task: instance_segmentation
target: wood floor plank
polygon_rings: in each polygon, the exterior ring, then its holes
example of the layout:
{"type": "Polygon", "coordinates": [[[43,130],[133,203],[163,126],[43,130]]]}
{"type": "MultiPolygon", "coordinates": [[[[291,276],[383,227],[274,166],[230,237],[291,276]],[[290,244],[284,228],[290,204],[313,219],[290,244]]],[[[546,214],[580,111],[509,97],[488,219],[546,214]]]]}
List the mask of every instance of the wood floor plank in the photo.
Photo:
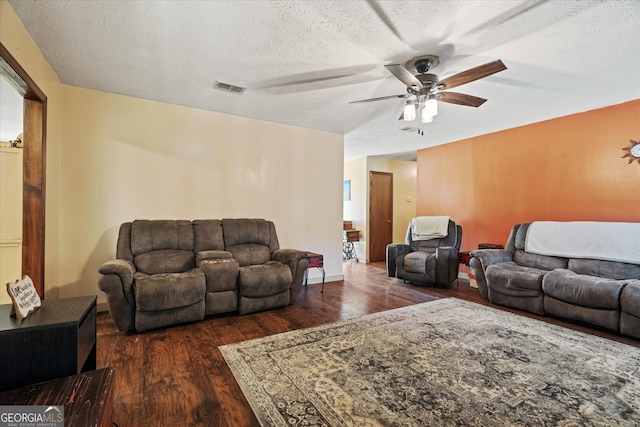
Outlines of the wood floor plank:
{"type": "Polygon", "coordinates": [[[527,316],[639,347],[640,341],[584,326],[493,305],[481,298],[477,290],[469,287],[467,282],[462,281],[451,289],[436,289],[407,285],[396,279],[386,277],[385,263],[365,263],[346,262],[344,266],[345,280],[326,283],[322,293],[322,284],[313,284],[303,287],[295,304],[283,308],[240,316],[234,314],[211,317],[197,323],[177,326],[138,334],[119,332],[106,311],[98,314],[97,353],[98,368],[110,366],[116,370],[116,386],[114,408],[114,420],[120,427],[189,425],[194,426],[237,426],[258,427],[258,422],[218,348],[222,345],[342,320],[446,297],[455,297],[527,316]]]}

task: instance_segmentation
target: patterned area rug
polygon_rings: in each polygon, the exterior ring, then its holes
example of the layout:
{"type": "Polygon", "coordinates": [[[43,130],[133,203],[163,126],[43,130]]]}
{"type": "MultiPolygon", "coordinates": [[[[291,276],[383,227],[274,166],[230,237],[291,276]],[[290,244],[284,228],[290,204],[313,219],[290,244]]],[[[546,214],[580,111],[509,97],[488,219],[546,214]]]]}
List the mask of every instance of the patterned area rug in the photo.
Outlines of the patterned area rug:
{"type": "Polygon", "coordinates": [[[311,328],[228,345],[220,349],[262,426],[613,426],[640,426],[640,349],[473,303],[448,298],[311,328]]]}

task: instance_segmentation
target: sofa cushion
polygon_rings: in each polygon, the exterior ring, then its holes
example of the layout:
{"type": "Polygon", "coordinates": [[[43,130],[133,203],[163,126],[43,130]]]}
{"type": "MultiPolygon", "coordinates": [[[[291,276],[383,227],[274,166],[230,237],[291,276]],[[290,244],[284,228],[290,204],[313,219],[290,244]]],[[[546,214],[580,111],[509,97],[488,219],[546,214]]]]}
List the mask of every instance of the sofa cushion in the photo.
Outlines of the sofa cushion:
{"type": "Polygon", "coordinates": [[[260,244],[243,244],[235,246],[227,247],[226,250],[231,253],[233,257],[237,260],[240,266],[245,266],[257,264],[263,264],[270,260],[271,254],[268,247],[260,244]]]}
{"type": "Polygon", "coordinates": [[[526,242],[526,237],[530,224],[531,223],[521,223],[516,231],[514,243],[516,250],[524,250],[526,242]]]}
{"type": "Polygon", "coordinates": [[[529,267],[550,271],[556,269],[566,269],[568,265],[568,259],[559,257],[540,255],[526,252],[522,250],[516,250],[514,257],[514,262],[519,265],[529,267]]]}
{"type": "Polygon", "coordinates": [[[436,259],[435,254],[427,252],[419,251],[415,251],[417,252],[412,252],[405,255],[403,261],[403,267],[406,272],[411,273],[416,273],[425,274],[428,272],[435,271],[436,259]]]}
{"type": "Polygon", "coordinates": [[[543,283],[544,294],[555,299],[579,306],[603,309],[618,309],[620,304],[620,293],[627,282],[579,274],[572,271],[564,269],[559,269],[548,273],[544,278],[543,283]]]}
{"type": "Polygon", "coordinates": [[[274,295],[289,289],[292,279],[291,269],[286,265],[276,261],[270,261],[264,264],[243,266],[239,270],[239,274],[238,287],[240,295],[253,298],[274,295]]]}
{"type": "Polygon", "coordinates": [[[634,280],[627,283],[621,294],[621,310],[619,322],[619,329],[622,334],[631,336],[640,339],[640,280],[634,280]]]}
{"type": "Polygon", "coordinates": [[[544,299],[544,310],[545,314],[569,320],[592,325],[618,332],[619,326],[620,313],[618,309],[606,309],[582,306],[556,299],[545,294],[544,299]]]}
{"type": "Polygon", "coordinates": [[[487,267],[486,272],[486,277],[490,291],[496,291],[507,295],[529,297],[541,295],[542,289],[542,280],[544,276],[548,271],[530,267],[520,266],[512,262],[504,262],[502,263],[494,264],[487,267]]]}
{"type": "MultiPolygon", "coordinates": [[[[627,283],[621,293],[620,301],[621,311],[628,313],[640,318],[640,280],[634,280],[627,283]]],[[[640,329],[637,333],[640,334],[640,329]]]]}
{"type": "Polygon", "coordinates": [[[193,269],[196,265],[193,251],[173,250],[157,250],[134,256],[134,263],[137,270],[143,273],[148,274],[175,273],[181,273],[193,269]]]}
{"type": "Polygon", "coordinates": [[[224,250],[224,242],[222,224],[220,220],[214,220],[193,220],[194,238],[194,249],[196,252],[212,250],[224,250]]]}
{"type": "Polygon", "coordinates": [[[220,259],[210,259],[202,261],[199,268],[205,273],[207,292],[219,292],[233,290],[237,290],[237,283],[239,268],[237,260],[230,258],[222,258],[220,259]]]}
{"type": "Polygon", "coordinates": [[[577,259],[573,258],[569,260],[568,269],[578,274],[581,274],[619,280],[630,279],[640,279],[640,265],[629,264],[620,262],[589,259],[577,259]]]}
{"type": "Polygon", "coordinates": [[[203,272],[199,269],[193,269],[184,273],[170,273],[149,275],[141,273],[134,273],[134,289],[136,304],[136,310],[141,311],[154,311],[171,309],[188,306],[204,300],[206,291],[205,276],[203,272]]]}
{"type": "Polygon", "coordinates": [[[185,220],[136,220],[132,222],[131,231],[131,251],[134,256],[147,252],[166,249],[194,251],[194,240],[193,227],[191,221],[185,220]]]}
{"type": "Polygon", "coordinates": [[[222,222],[225,250],[229,247],[245,244],[256,244],[269,246],[270,242],[270,234],[269,225],[266,220],[258,219],[223,219],[222,222]]]}

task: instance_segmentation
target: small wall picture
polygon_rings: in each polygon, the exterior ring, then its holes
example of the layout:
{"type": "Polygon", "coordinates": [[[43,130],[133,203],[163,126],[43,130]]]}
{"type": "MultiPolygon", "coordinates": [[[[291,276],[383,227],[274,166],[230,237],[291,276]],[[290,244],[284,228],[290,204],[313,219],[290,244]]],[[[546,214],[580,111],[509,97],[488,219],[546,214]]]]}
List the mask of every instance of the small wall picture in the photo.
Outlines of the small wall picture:
{"type": "Polygon", "coordinates": [[[350,180],[346,180],[344,181],[343,192],[343,200],[346,201],[350,201],[351,199],[351,182],[350,180]]]}

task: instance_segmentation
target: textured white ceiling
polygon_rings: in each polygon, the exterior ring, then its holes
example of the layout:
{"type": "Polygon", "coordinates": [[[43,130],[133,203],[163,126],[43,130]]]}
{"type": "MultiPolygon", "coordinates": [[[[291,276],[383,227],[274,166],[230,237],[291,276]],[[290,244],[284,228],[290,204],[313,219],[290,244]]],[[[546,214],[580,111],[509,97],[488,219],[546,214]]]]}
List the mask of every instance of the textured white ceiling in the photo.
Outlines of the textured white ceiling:
{"type": "Polygon", "coordinates": [[[414,156],[417,149],[640,98],[640,1],[626,0],[427,1],[266,1],[61,1],[9,0],[13,8],[64,84],[344,134],[346,160],[367,155],[414,156]],[[405,93],[405,86],[383,68],[386,63],[402,63],[421,54],[439,54],[442,64],[432,71],[442,78],[500,58],[509,69],[454,90],[489,99],[479,109],[442,103],[434,122],[424,126],[424,136],[400,129],[417,124],[398,121],[403,99],[349,105],[348,101],[405,93]],[[212,89],[216,80],[247,87],[243,96],[212,89]]]}

